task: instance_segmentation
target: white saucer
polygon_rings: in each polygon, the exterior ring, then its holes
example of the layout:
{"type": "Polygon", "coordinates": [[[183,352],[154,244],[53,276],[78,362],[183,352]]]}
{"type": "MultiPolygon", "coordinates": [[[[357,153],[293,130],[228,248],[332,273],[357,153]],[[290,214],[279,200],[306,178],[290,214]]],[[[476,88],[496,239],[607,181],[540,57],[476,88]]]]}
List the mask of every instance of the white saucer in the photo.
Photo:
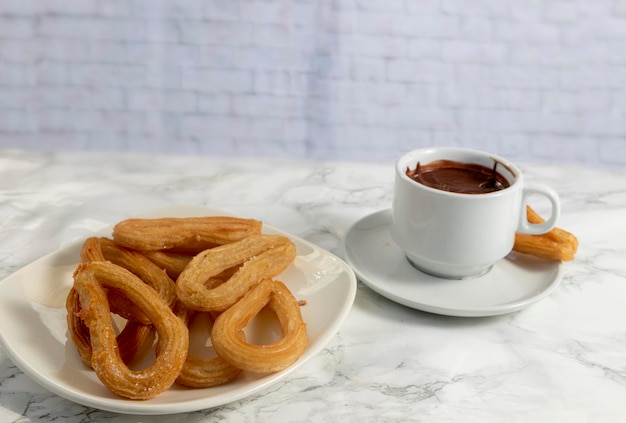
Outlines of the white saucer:
{"type": "Polygon", "coordinates": [[[345,258],[362,282],[381,295],[393,301],[415,309],[443,315],[473,317],[499,315],[521,310],[546,297],[557,287],[561,279],[562,267],[560,262],[543,260],[520,254],[512,253],[506,258],[496,263],[487,274],[476,278],[463,280],[451,280],[438,278],[421,272],[412,266],[392,239],[389,229],[391,210],[383,210],[367,216],[358,221],[348,230],[345,240],[345,258]]]}

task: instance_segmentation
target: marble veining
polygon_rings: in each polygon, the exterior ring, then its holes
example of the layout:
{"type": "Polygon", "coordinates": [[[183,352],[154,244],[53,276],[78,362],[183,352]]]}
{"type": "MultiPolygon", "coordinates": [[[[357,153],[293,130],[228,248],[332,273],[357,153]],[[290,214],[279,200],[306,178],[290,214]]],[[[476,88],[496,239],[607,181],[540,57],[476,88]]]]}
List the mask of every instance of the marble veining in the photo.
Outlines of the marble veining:
{"type": "MultiPolygon", "coordinates": [[[[465,318],[441,316],[413,310],[381,297],[360,282],[356,300],[346,322],[324,350],[287,379],[261,393],[217,408],[169,416],[130,416],[87,408],[49,393],[21,372],[0,346],[0,422],[34,421],[98,422],[246,422],[253,421],[326,422],[330,421],[513,422],[592,422],[626,420],[626,307],[626,267],[623,260],[626,250],[626,174],[623,170],[586,168],[580,166],[521,163],[527,179],[552,185],[560,194],[564,211],[559,225],[578,235],[580,247],[575,261],[565,263],[562,283],[550,296],[522,311],[495,317],[465,318]]],[[[204,158],[105,153],[39,153],[14,150],[0,152],[0,272],[2,279],[34,260],[121,219],[167,205],[180,204],[205,205],[239,215],[254,217],[342,256],[342,238],[351,224],[367,214],[390,207],[394,163],[369,164],[307,161],[204,158]]]]}

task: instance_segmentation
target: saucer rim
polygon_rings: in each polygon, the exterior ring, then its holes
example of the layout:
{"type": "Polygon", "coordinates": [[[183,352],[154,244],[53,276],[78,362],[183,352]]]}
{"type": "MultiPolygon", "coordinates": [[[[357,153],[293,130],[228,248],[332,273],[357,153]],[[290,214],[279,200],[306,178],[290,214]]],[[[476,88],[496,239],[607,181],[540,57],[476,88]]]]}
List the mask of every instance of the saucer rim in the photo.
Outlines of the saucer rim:
{"type": "MultiPolygon", "coordinates": [[[[537,294],[514,302],[503,304],[495,304],[491,306],[471,306],[454,308],[422,302],[412,298],[405,298],[387,288],[383,288],[382,284],[365,275],[361,268],[357,265],[350,252],[349,245],[350,236],[356,229],[358,225],[367,220],[383,219],[384,223],[377,226],[387,225],[391,216],[391,208],[386,208],[366,215],[360,218],[349,227],[345,234],[343,242],[343,257],[353,270],[361,282],[378,294],[394,302],[413,309],[440,315],[458,317],[486,317],[502,315],[520,311],[549,296],[558,286],[562,280],[563,270],[562,262],[553,262],[553,267],[551,271],[555,272],[554,278],[541,289],[537,294]]],[[[427,278],[444,279],[423,273],[419,269],[414,269],[417,280],[427,278]]],[[[488,277],[490,273],[477,277],[477,279],[488,277]]],[[[503,258],[493,266],[507,259],[503,258]]]]}

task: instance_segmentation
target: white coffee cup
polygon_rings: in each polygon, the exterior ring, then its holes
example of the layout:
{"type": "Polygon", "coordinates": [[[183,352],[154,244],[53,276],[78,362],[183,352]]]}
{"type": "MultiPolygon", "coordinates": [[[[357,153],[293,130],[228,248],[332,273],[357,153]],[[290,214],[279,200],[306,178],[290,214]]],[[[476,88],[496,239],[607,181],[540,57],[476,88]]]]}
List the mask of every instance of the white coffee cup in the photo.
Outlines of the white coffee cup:
{"type": "Polygon", "coordinates": [[[425,273],[448,279],[461,279],[479,276],[489,271],[492,265],[512,252],[516,232],[528,234],[540,234],[548,232],[555,226],[560,213],[559,195],[551,188],[543,184],[526,182],[519,168],[508,160],[489,153],[465,148],[447,147],[434,147],[410,151],[398,160],[395,167],[395,179],[390,230],[393,239],[414,266],[425,273]],[[407,169],[415,169],[418,163],[426,165],[437,160],[447,160],[470,164],[477,164],[492,169],[497,162],[496,169],[509,183],[508,187],[494,192],[475,194],[452,192],[430,187],[411,179],[407,174],[407,169]],[[536,194],[546,197],[552,205],[551,216],[542,224],[528,224],[526,206],[530,196],[536,194]]]}

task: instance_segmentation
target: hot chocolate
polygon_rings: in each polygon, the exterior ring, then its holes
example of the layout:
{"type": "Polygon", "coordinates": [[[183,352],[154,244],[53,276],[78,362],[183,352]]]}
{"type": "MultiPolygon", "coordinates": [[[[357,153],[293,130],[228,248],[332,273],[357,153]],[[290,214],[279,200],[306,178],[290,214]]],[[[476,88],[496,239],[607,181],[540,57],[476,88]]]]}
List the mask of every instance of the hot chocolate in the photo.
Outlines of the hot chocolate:
{"type": "Polygon", "coordinates": [[[413,180],[424,185],[441,190],[466,194],[483,194],[498,191],[506,188],[510,186],[509,181],[497,171],[498,161],[494,162],[493,168],[489,168],[481,165],[465,163],[447,160],[437,160],[424,165],[418,162],[414,170],[407,167],[406,171],[406,175],[413,180]]]}

